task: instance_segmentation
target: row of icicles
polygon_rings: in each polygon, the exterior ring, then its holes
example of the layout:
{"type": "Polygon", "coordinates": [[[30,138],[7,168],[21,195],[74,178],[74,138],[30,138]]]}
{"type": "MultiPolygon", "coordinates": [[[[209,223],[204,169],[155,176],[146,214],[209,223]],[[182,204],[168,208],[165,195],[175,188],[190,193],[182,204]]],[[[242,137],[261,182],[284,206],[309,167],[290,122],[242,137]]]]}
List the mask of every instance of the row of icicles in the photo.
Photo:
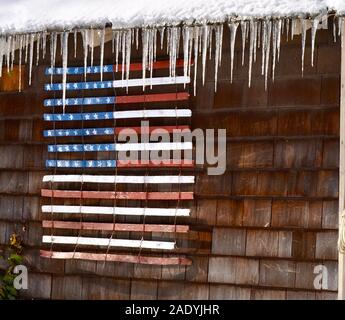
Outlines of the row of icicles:
{"type": "MultiPolygon", "coordinates": [[[[139,29],[112,30],[112,51],[115,56],[116,70],[121,72],[125,87],[129,75],[129,70],[131,55],[131,50],[133,46],[138,50],[141,39],[143,75],[144,79],[148,69],[152,78],[153,63],[156,59],[157,45],[162,49],[165,41],[170,64],[169,73],[171,77],[175,77],[176,62],[182,53],[184,59],[183,71],[185,76],[191,76],[191,67],[194,63],[194,94],[196,94],[196,84],[198,64],[202,64],[202,81],[204,85],[207,58],[211,59],[214,54],[215,70],[215,91],[217,87],[218,69],[222,61],[223,24],[216,24],[212,25],[160,27],[156,28],[142,28],[139,35],[139,29]],[[180,50],[181,43],[183,47],[181,54],[180,50]],[[118,70],[120,64],[122,70],[118,70]]],[[[301,67],[303,72],[307,29],[311,31],[311,65],[313,66],[316,33],[321,20],[320,16],[313,19],[276,19],[233,21],[228,22],[230,37],[230,79],[233,80],[233,74],[236,34],[240,28],[241,32],[242,50],[242,65],[244,65],[246,47],[248,46],[249,57],[248,62],[249,66],[248,85],[251,86],[252,66],[257,59],[257,51],[261,49],[261,72],[265,79],[265,88],[267,88],[268,70],[272,68],[272,78],[274,82],[275,68],[280,56],[281,35],[285,32],[286,39],[293,39],[298,27],[300,31],[302,47],[301,53],[302,61],[301,67]]],[[[29,63],[29,86],[31,82],[31,75],[34,62],[38,65],[40,57],[45,58],[47,47],[47,37],[50,39],[50,54],[51,68],[55,66],[57,51],[57,44],[60,40],[63,71],[67,69],[68,61],[68,42],[71,35],[74,39],[74,57],[76,57],[77,49],[77,32],[81,32],[83,45],[85,74],[86,78],[86,68],[94,64],[94,49],[95,43],[100,43],[100,69],[103,70],[105,35],[107,30],[82,29],[73,31],[59,32],[45,32],[20,35],[10,35],[0,37],[0,77],[3,65],[7,66],[7,72],[13,68],[15,57],[15,51],[19,48],[19,92],[21,88],[21,63],[29,63]]],[[[333,19],[333,28],[334,42],[343,29],[344,18],[339,17],[333,19]]],[[[63,101],[66,95],[66,73],[63,72],[62,80],[63,88],[63,101]]],[[[102,71],[100,77],[102,81],[102,71]]]]}

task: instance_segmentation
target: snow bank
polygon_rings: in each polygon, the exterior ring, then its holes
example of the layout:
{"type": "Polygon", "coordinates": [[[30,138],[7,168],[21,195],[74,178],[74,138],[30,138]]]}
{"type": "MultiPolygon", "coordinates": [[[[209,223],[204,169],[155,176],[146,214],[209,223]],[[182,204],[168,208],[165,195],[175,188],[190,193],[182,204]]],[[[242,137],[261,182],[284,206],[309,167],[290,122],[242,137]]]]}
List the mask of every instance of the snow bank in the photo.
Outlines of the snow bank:
{"type": "Polygon", "coordinates": [[[100,27],[110,23],[115,28],[127,28],[151,26],[174,25],[184,23],[224,22],[230,18],[267,17],[295,17],[314,16],[320,13],[333,10],[340,14],[345,12],[345,0],[186,0],[104,0],[100,1],[92,0],[75,0],[71,1],[53,0],[0,0],[0,33],[4,34],[33,32],[56,29],[69,30],[74,28],[91,27],[100,27]]]}

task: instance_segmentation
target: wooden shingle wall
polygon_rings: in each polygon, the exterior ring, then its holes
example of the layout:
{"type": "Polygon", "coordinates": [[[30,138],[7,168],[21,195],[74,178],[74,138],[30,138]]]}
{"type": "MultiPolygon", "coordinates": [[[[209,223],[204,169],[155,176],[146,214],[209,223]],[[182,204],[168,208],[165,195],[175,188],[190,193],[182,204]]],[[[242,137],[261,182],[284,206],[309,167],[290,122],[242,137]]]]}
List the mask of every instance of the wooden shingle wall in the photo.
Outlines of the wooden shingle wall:
{"type": "MultiPolygon", "coordinates": [[[[0,244],[4,245],[12,231],[21,234],[25,245],[25,260],[29,268],[29,289],[21,294],[25,298],[64,299],[335,299],[337,288],[337,233],[339,109],[340,42],[334,43],[331,30],[318,31],[315,53],[315,67],[310,67],[310,32],[308,32],[304,78],[301,77],[301,40],[299,36],[287,42],[283,39],[280,60],[276,68],[275,83],[270,82],[266,92],[261,74],[260,49],[254,69],[251,89],[247,84],[248,65],[241,66],[240,32],[237,39],[234,75],[234,83],[230,83],[230,65],[228,31],[226,27],[222,64],[219,71],[218,88],[214,94],[214,70],[212,61],[207,67],[205,87],[201,83],[201,68],[198,75],[197,96],[190,99],[193,112],[192,128],[227,128],[227,170],[223,176],[208,176],[202,168],[197,169],[196,197],[190,221],[193,229],[192,239],[182,239],[183,249],[193,260],[193,266],[187,267],[136,266],[130,264],[76,261],[47,260],[39,257],[42,231],[40,222],[42,218],[40,192],[42,176],[46,173],[43,163],[47,157],[46,144],[42,136],[44,108],[41,103],[46,95],[42,89],[45,81],[44,66],[34,67],[33,85],[22,92],[0,92],[0,244]],[[328,270],[328,287],[324,290],[314,289],[314,268],[323,264],[328,270]]],[[[110,45],[106,45],[106,63],[112,63],[110,45]]],[[[81,55],[75,65],[83,65],[81,55]]]]}

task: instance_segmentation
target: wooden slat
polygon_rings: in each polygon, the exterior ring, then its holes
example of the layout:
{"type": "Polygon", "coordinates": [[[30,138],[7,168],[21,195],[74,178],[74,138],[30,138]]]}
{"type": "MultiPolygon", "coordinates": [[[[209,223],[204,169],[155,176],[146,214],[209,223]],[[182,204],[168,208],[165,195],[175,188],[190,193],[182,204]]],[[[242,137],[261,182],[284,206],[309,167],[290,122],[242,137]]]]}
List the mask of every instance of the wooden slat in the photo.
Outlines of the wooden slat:
{"type": "Polygon", "coordinates": [[[180,131],[184,133],[191,131],[190,126],[186,125],[182,125],[178,126],[161,126],[139,127],[118,127],[114,129],[110,127],[106,128],[88,128],[82,129],[78,128],[70,129],[43,130],[44,137],[65,137],[88,136],[98,136],[120,134],[132,135],[133,134],[149,134],[153,132],[157,134],[162,133],[169,133],[169,134],[174,132],[179,133],[180,131]]]}
{"type": "Polygon", "coordinates": [[[42,205],[42,213],[50,213],[83,214],[93,214],[120,215],[127,215],[136,216],[140,215],[151,216],[189,216],[190,212],[190,209],[172,208],[158,208],[124,207],[113,207],[91,206],[80,206],[58,205],[42,205]]]}
{"type": "Polygon", "coordinates": [[[43,182],[67,182],[102,183],[121,183],[144,184],[163,184],[167,183],[171,184],[190,183],[194,183],[195,176],[181,176],[177,175],[169,176],[165,175],[159,176],[140,176],[104,175],[45,175],[43,178],[43,182]]]}
{"type": "MultiPolygon", "coordinates": [[[[109,96],[74,98],[67,98],[65,101],[65,105],[72,107],[72,106],[85,105],[116,104],[116,105],[120,104],[143,103],[155,102],[178,101],[184,101],[189,99],[189,93],[185,92],[177,92],[175,93],[168,93],[146,94],[139,95],[117,96],[109,96]]],[[[44,106],[48,107],[55,106],[63,106],[63,101],[60,97],[56,99],[44,99],[44,106]]]]}
{"type": "Polygon", "coordinates": [[[158,167],[156,166],[162,167],[179,168],[179,167],[183,168],[190,167],[188,168],[194,167],[196,161],[192,160],[188,160],[184,159],[185,160],[164,160],[160,163],[155,162],[151,161],[141,161],[135,160],[127,162],[122,160],[117,160],[117,166],[121,168],[133,168],[152,167],[158,167]]]}
{"type": "Polygon", "coordinates": [[[141,255],[108,254],[93,253],[79,252],[60,252],[52,251],[40,250],[40,255],[45,258],[66,259],[79,259],[83,260],[104,261],[122,262],[139,264],[158,265],[191,265],[192,261],[184,257],[157,257],[141,255]]]}
{"type": "Polygon", "coordinates": [[[175,150],[191,150],[193,146],[191,142],[155,142],[153,143],[123,143],[89,144],[54,144],[48,145],[48,152],[102,152],[117,151],[157,151],[162,150],[166,151],[175,150]]]}
{"type": "Polygon", "coordinates": [[[118,160],[63,160],[64,159],[57,160],[46,160],[46,167],[69,168],[116,168],[114,167],[123,168],[153,168],[157,167],[178,168],[189,168],[194,167],[195,162],[191,160],[176,160],[148,161],[144,161],[134,160],[132,161],[118,160]]]}
{"type": "Polygon", "coordinates": [[[142,248],[147,249],[156,249],[173,250],[175,246],[174,242],[159,241],[139,240],[118,239],[116,238],[111,239],[107,238],[78,237],[68,236],[58,236],[42,235],[42,243],[62,244],[85,245],[95,246],[116,247],[142,248]]]}
{"type": "MultiPolygon", "coordinates": [[[[166,85],[186,84],[190,83],[190,76],[177,76],[175,77],[165,77],[143,78],[139,78],[124,80],[99,81],[85,82],[70,82],[66,83],[66,91],[83,90],[108,89],[114,88],[133,87],[138,87],[166,85]]],[[[49,83],[44,85],[45,91],[59,91],[63,90],[63,83],[49,83]]]]}
{"type": "Polygon", "coordinates": [[[45,197],[62,198],[71,198],[102,199],[118,199],[125,200],[129,199],[134,200],[191,200],[193,199],[193,192],[140,192],[108,191],[90,191],[68,190],[61,190],[41,189],[41,196],[45,197]]]}
{"type": "Polygon", "coordinates": [[[117,135],[121,133],[124,134],[149,134],[153,132],[158,134],[159,133],[172,133],[174,132],[179,133],[180,131],[185,132],[189,132],[191,131],[190,126],[186,125],[180,125],[176,126],[159,126],[139,127],[119,127],[115,128],[115,132],[117,135]]]}
{"type": "Polygon", "coordinates": [[[44,114],[44,120],[47,121],[93,121],[104,120],[119,119],[154,118],[160,118],[169,117],[167,118],[191,117],[191,109],[150,109],[148,110],[134,110],[124,111],[104,112],[82,113],[68,113],[44,114]]]}
{"type": "MultiPolygon", "coordinates": [[[[122,68],[126,69],[126,65],[122,66],[122,64],[118,64],[116,72],[116,65],[104,65],[102,69],[104,73],[122,72],[122,68]]],[[[66,71],[66,75],[76,75],[85,73],[85,67],[68,67],[66,71]]],[[[153,62],[152,69],[165,69],[169,68],[169,60],[164,60],[162,61],[157,61],[153,62]]],[[[50,67],[45,69],[45,75],[63,75],[63,68],[59,67],[53,68],[50,67]]],[[[96,74],[101,72],[101,66],[87,66],[86,69],[86,74],[96,74]]],[[[129,67],[129,71],[142,71],[142,62],[139,63],[131,63],[129,67]]],[[[183,67],[184,63],[184,59],[176,59],[176,68],[183,67]]]]}
{"type": "Polygon", "coordinates": [[[138,224],[112,223],[90,222],[82,222],[62,221],[42,220],[42,228],[64,229],[85,230],[113,231],[139,232],[149,232],[186,233],[190,230],[188,225],[175,225],[153,224],[138,224]]]}

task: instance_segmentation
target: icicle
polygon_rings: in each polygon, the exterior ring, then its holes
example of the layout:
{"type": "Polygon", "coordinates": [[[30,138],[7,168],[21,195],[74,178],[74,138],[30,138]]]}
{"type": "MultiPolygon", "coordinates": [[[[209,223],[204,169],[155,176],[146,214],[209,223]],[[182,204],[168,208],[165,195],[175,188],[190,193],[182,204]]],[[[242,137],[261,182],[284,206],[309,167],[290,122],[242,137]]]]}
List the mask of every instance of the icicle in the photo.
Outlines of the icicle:
{"type": "Polygon", "coordinates": [[[221,62],[222,48],[222,43],[223,25],[218,25],[216,26],[215,37],[215,43],[216,48],[215,55],[215,92],[217,91],[217,87],[218,71],[219,66],[221,62]]]}
{"type": "Polygon", "coordinates": [[[42,58],[45,59],[46,53],[47,36],[47,32],[45,30],[42,35],[42,58]]]}
{"type": "Polygon", "coordinates": [[[163,50],[164,36],[165,28],[163,27],[159,29],[160,37],[160,49],[163,50]]]}
{"type": "MultiPolygon", "coordinates": [[[[204,24],[202,31],[203,29],[202,40],[202,82],[204,86],[205,80],[206,60],[207,52],[207,45],[209,33],[209,26],[205,25],[204,24]]],[[[212,36],[212,33],[211,34],[212,36]]]]}
{"type": "Polygon", "coordinates": [[[169,39],[170,37],[169,44],[169,59],[170,73],[170,77],[175,77],[176,67],[176,60],[178,56],[180,37],[180,28],[178,27],[171,27],[170,30],[169,39]]]}
{"type": "Polygon", "coordinates": [[[304,68],[304,60],[305,50],[306,36],[307,24],[307,20],[305,19],[300,19],[301,27],[302,45],[302,54],[301,58],[302,62],[301,69],[302,67],[302,76],[303,78],[304,68]]]}
{"type": "Polygon", "coordinates": [[[234,58],[234,50],[235,46],[236,34],[239,23],[237,22],[232,22],[229,24],[230,32],[230,51],[231,67],[230,74],[231,84],[233,80],[233,76],[234,58]]]}
{"type": "Polygon", "coordinates": [[[33,34],[31,34],[30,41],[30,49],[29,66],[29,85],[31,85],[32,70],[33,62],[33,57],[34,45],[34,41],[35,35],[33,34]]]}
{"type": "Polygon", "coordinates": [[[120,43],[120,31],[116,31],[115,48],[115,60],[116,67],[115,69],[117,73],[118,71],[118,61],[120,46],[119,47],[120,43]]]}
{"type": "Polygon", "coordinates": [[[255,34],[256,34],[253,20],[250,20],[249,26],[250,28],[250,34],[249,59],[248,84],[249,89],[251,86],[252,68],[253,57],[254,45],[255,34]]]}
{"type": "Polygon", "coordinates": [[[262,24],[262,35],[261,40],[262,46],[261,44],[262,55],[262,59],[261,74],[264,75],[265,71],[266,50],[266,46],[267,30],[266,32],[267,26],[267,21],[264,21],[262,24]]]}
{"type": "Polygon", "coordinates": [[[75,28],[74,33],[74,58],[76,58],[77,52],[77,31],[75,28]]]}
{"type": "Polygon", "coordinates": [[[88,48],[89,42],[88,35],[89,35],[87,30],[83,30],[81,31],[82,35],[83,42],[84,56],[84,78],[86,79],[87,70],[87,66],[88,48]]]}
{"type": "Polygon", "coordinates": [[[335,43],[337,39],[336,38],[336,17],[334,17],[333,20],[333,39],[335,43]]]}
{"type": "Polygon", "coordinates": [[[62,58],[63,76],[62,78],[63,94],[62,98],[63,102],[63,113],[65,112],[66,92],[66,86],[67,72],[68,52],[68,40],[69,32],[64,32],[62,37],[63,39],[63,44],[62,48],[63,52],[62,58]]]}
{"type": "Polygon", "coordinates": [[[138,50],[139,46],[139,28],[136,28],[135,32],[135,36],[136,50],[138,50]]]}
{"type": "Polygon", "coordinates": [[[62,57],[63,54],[63,33],[59,33],[60,35],[60,53],[62,57]]]}
{"type": "Polygon", "coordinates": [[[103,78],[103,69],[104,55],[104,51],[105,33],[105,29],[103,28],[100,32],[100,70],[100,79],[102,82],[103,78]]]}
{"type": "Polygon", "coordinates": [[[153,29],[153,57],[154,61],[156,61],[157,53],[157,29],[155,29],[157,28],[153,29]]]}
{"type": "Polygon", "coordinates": [[[289,37],[290,22],[290,19],[286,19],[286,24],[285,22],[286,30],[286,41],[288,41],[289,37]]]}
{"type": "Polygon", "coordinates": [[[192,75],[191,74],[192,56],[193,43],[194,35],[194,31],[193,27],[188,27],[189,29],[189,42],[188,46],[189,50],[188,55],[188,76],[192,75]]]}
{"type": "Polygon", "coordinates": [[[198,61],[199,43],[200,34],[199,33],[199,27],[194,27],[194,97],[196,94],[196,83],[197,75],[198,61]]]}
{"type": "Polygon", "coordinates": [[[122,34],[121,50],[122,56],[121,73],[122,87],[123,85],[123,84],[125,73],[125,59],[126,41],[126,31],[123,31],[122,34]]]}
{"type": "Polygon", "coordinates": [[[275,73],[276,59],[277,48],[278,30],[278,25],[277,21],[275,21],[273,22],[272,39],[272,53],[273,51],[272,60],[272,81],[274,82],[275,77],[275,73]]]}
{"type": "Polygon", "coordinates": [[[190,35],[190,29],[188,26],[184,26],[183,29],[183,49],[184,65],[183,63],[184,76],[186,76],[188,75],[188,71],[189,53],[190,35]]]}
{"type": "Polygon", "coordinates": [[[115,39],[116,31],[114,30],[112,30],[112,38],[111,42],[112,46],[111,44],[112,50],[112,54],[114,54],[115,48],[115,39]]]}
{"type": "Polygon", "coordinates": [[[38,66],[39,60],[40,44],[40,40],[41,36],[39,32],[37,35],[36,50],[36,66],[38,66]]]}
{"type": "Polygon", "coordinates": [[[12,36],[9,36],[7,39],[6,57],[7,72],[9,73],[10,69],[10,60],[11,48],[12,40],[12,36]]]}
{"type": "Polygon", "coordinates": [[[22,70],[22,65],[21,67],[22,61],[22,53],[23,41],[23,37],[21,34],[19,41],[19,66],[18,64],[19,70],[19,87],[18,89],[20,93],[21,91],[21,89],[22,85],[21,87],[22,70]]]}
{"type": "Polygon", "coordinates": [[[261,21],[258,21],[257,32],[257,40],[258,48],[260,48],[261,41],[261,37],[262,27],[261,21]]]}
{"type": "MultiPolygon", "coordinates": [[[[149,39],[148,41],[149,35],[149,30],[147,29],[142,29],[142,78],[145,79],[146,77],[146,73],[148,57],[148,45],[149,39]]],[[[145,90],[145,86],[143,81],[143,91],[145,90]]]]}
{"type": "Polygon", "coordinates": [[[338,36],[340,37],[341,36],[342,28],[343,21],[341,17],[338,17],[338,36]]]}
{"type": "Polygon", "coordinates": [[[319,23],[319,18],[315,18],[312,22],[311,35],[311,42],[312,40],[311,47],[311,65],[313,68],[314,64],[314,56],[315,42],[316,34],[319,23]]]}
{"type": "Polygon", "coordinates": [[[25,37],[25,63],[27,63],[28,54],[29,38],[29,34],[26,34],[25,37]]]}
{"type": "Polygon", "coordinates": [[[280,19],[279,18],[277,25],[278,30],[277,31],[277,61],[281,60],[280,59],[280,50],[281,40],[281,36],[283,28],[282,23],[283,21],[280,19]]]}
{"type": "MultiPolygon", "coordinates": [[[[50,38],[50,46],[51,64],[51,69],[55,67],[56,48],[57,39],[57,35],[56,32],[52,32],[50,38]]],[[[51,72],[51,84],[52,82],[53,75],[51,72]]]]}
{"type": "Polygon", "coordinates": [[[242,67],[244,64],[244,60],[245,46],[246,42],[247,28],[247,22],[245,21],[241,21],[241,25],[242,41],[242,67]]]}
{"type": "Polygon", "coordinates": [[[256,20],[253,25],[254,28],[253,29],[254,34],[253,45],[253,59],[255,63],[256,61],[257,44],[258,25],[258,23],[256,20]]]}
{"type": "Polygon", "coordinates": [[[11,70],[13,70],[13,66],[15,57],[15,53],[17,38],[17,36],[15,36],[12,42],[11,53],[11,70]]]}
{"type": "Polygon", "coordinates": [[[268,69],[269,65],[270,47],[271,39],[272,23],[270,20],[266,20],[265,23],[265,34],[266,32],[265,41],[266,39],[265,48],[265,90],[267,90],[268,69]]]}
{"type": "Polygon", "coordinates": [[[150,29],[149,34],[149,46],[148,53],[150,78],[150,89],[152,89],[152,79],[153,71],[154,53],[154,29],[150,29]]]}
{"type": "Polygon", "coordinates": [[[4,37],[0,37],[0,78],[2,75],[2,68],[3,64],[4,52],[4,37]]]}
{"type": "Polygon", "coordinates": [[[208,44],[209,56],[209,60],[213,59],[212,58],[212,48],[213,50],[212,46],[213,34],[213,29],[211,25],[210,28],[208,40],[208,44]]]}
{"type": "Polygon", "coordinates": [[[89,34],[90,44],[89,43],[90,47],[90,51],[91,49],[90,56],[90,64],[91,68],[93,66],[94,54],[94,35],[95,31],[91,29],[89,34]]]}
{"type": "Polygon", "coordinates": [[[128,82],[130,70],[130,60],[131,54],[132,36],[132,32],[133,31],[129,30],[126,35],[126,45],[125,49],[126,53],[126,58],[125,62],[126,66],[126,89],[128,92],[128,82]]]}

